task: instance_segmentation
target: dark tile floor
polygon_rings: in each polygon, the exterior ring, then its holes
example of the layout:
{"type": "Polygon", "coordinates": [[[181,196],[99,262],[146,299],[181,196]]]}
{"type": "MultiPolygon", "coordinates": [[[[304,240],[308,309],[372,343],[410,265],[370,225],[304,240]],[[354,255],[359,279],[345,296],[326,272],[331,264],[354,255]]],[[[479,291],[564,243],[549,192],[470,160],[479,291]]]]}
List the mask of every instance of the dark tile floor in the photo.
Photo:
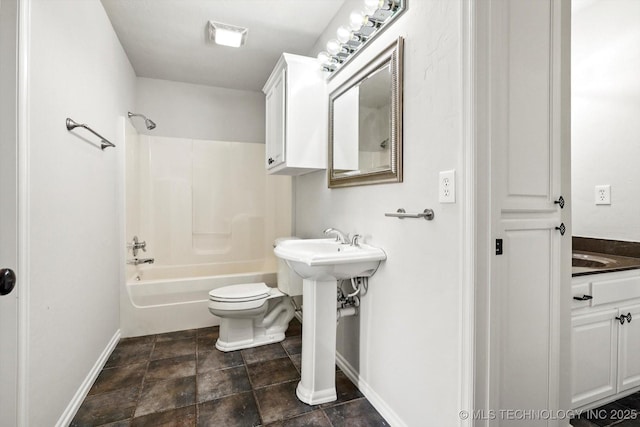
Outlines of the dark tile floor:
{"type": "Polygon", "coordinates": [[[113,352],[72,422],[70,426],[118,426],[222,426],[226,427],[279,426],[388,426],[384,419],[341,371],[336,372],[337,401],[322,405],[310,406],[299,401],[294,394],[300,377],[301,325],[295,318],[291,323],[284,342],[239,351],[224,353],[214,348],[219,329],[215,327],[142,337],[122,339],[113,352]]]}
{"type": "Polygon", "coordinates": [[[640,391],[631,395],[589,411],[583,411],[580,417],[571,420],[571,425],[575,427],[607,427],[611,426],[620,427],[640,427],[640,391]]]}

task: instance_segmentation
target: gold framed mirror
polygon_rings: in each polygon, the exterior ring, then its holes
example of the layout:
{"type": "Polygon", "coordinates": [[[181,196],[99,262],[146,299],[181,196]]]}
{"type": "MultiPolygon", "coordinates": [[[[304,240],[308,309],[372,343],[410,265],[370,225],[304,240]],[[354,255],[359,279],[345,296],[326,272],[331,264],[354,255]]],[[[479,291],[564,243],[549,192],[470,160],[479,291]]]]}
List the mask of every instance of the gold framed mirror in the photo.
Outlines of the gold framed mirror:
{"type": "Polygon", "coordinates": [[[328,184],[330,188],[398,182],[402,182],[402,144],[403,38],[399,37],[393,44],[389,46],[329,95],[329,163],[328,184]]]}

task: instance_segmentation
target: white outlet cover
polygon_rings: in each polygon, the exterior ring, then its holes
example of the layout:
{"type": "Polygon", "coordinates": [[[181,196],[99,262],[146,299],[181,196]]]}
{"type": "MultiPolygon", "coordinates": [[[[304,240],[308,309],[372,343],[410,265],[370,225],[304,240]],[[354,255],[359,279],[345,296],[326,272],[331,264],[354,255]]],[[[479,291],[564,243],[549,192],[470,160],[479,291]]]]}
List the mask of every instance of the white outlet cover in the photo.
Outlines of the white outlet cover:
{"type": "Polygon", "coordinates": [[[594,197],[596,205],[611,205],[611,185],[596,185],[595,188],[594,197]]]}
{"type": "Polygon", "coordinates": [[[450,170],[448,171],[441,171],[439,175],[439,203],[455,203],[455,170],[450,170]]]}

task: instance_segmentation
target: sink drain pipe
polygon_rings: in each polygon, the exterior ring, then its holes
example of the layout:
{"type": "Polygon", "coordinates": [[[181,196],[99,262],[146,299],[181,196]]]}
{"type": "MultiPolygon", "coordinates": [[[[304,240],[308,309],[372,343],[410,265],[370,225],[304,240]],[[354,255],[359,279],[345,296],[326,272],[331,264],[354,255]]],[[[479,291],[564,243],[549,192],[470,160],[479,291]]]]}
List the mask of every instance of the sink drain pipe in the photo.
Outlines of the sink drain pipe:
{"type": "Polygon", "coordinates": [[[354,306],[349,306],[351,307],[346,307],[337,309],[337,321],[339,322],[340,319],[346,317],[358,315],[358,307],[354,306]]]}

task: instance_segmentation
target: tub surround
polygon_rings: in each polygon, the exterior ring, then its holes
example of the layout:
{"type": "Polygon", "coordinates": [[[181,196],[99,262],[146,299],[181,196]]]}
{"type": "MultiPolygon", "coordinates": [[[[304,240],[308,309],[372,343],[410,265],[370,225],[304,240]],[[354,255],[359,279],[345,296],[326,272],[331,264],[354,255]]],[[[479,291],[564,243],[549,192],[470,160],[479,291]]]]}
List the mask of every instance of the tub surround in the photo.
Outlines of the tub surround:
{"type": "Polygon", "coordinates": [[[587,275],[636,269],[640,269],[640,242],[633,242],[581,237],[572,237],[574,260],[572,271],[572,277],[587,275]],[[601,259],[605,261],[602,265],[595,265],[599,263],[580,263],[581,260],[587,261],[590,259],[601,259]]]}

